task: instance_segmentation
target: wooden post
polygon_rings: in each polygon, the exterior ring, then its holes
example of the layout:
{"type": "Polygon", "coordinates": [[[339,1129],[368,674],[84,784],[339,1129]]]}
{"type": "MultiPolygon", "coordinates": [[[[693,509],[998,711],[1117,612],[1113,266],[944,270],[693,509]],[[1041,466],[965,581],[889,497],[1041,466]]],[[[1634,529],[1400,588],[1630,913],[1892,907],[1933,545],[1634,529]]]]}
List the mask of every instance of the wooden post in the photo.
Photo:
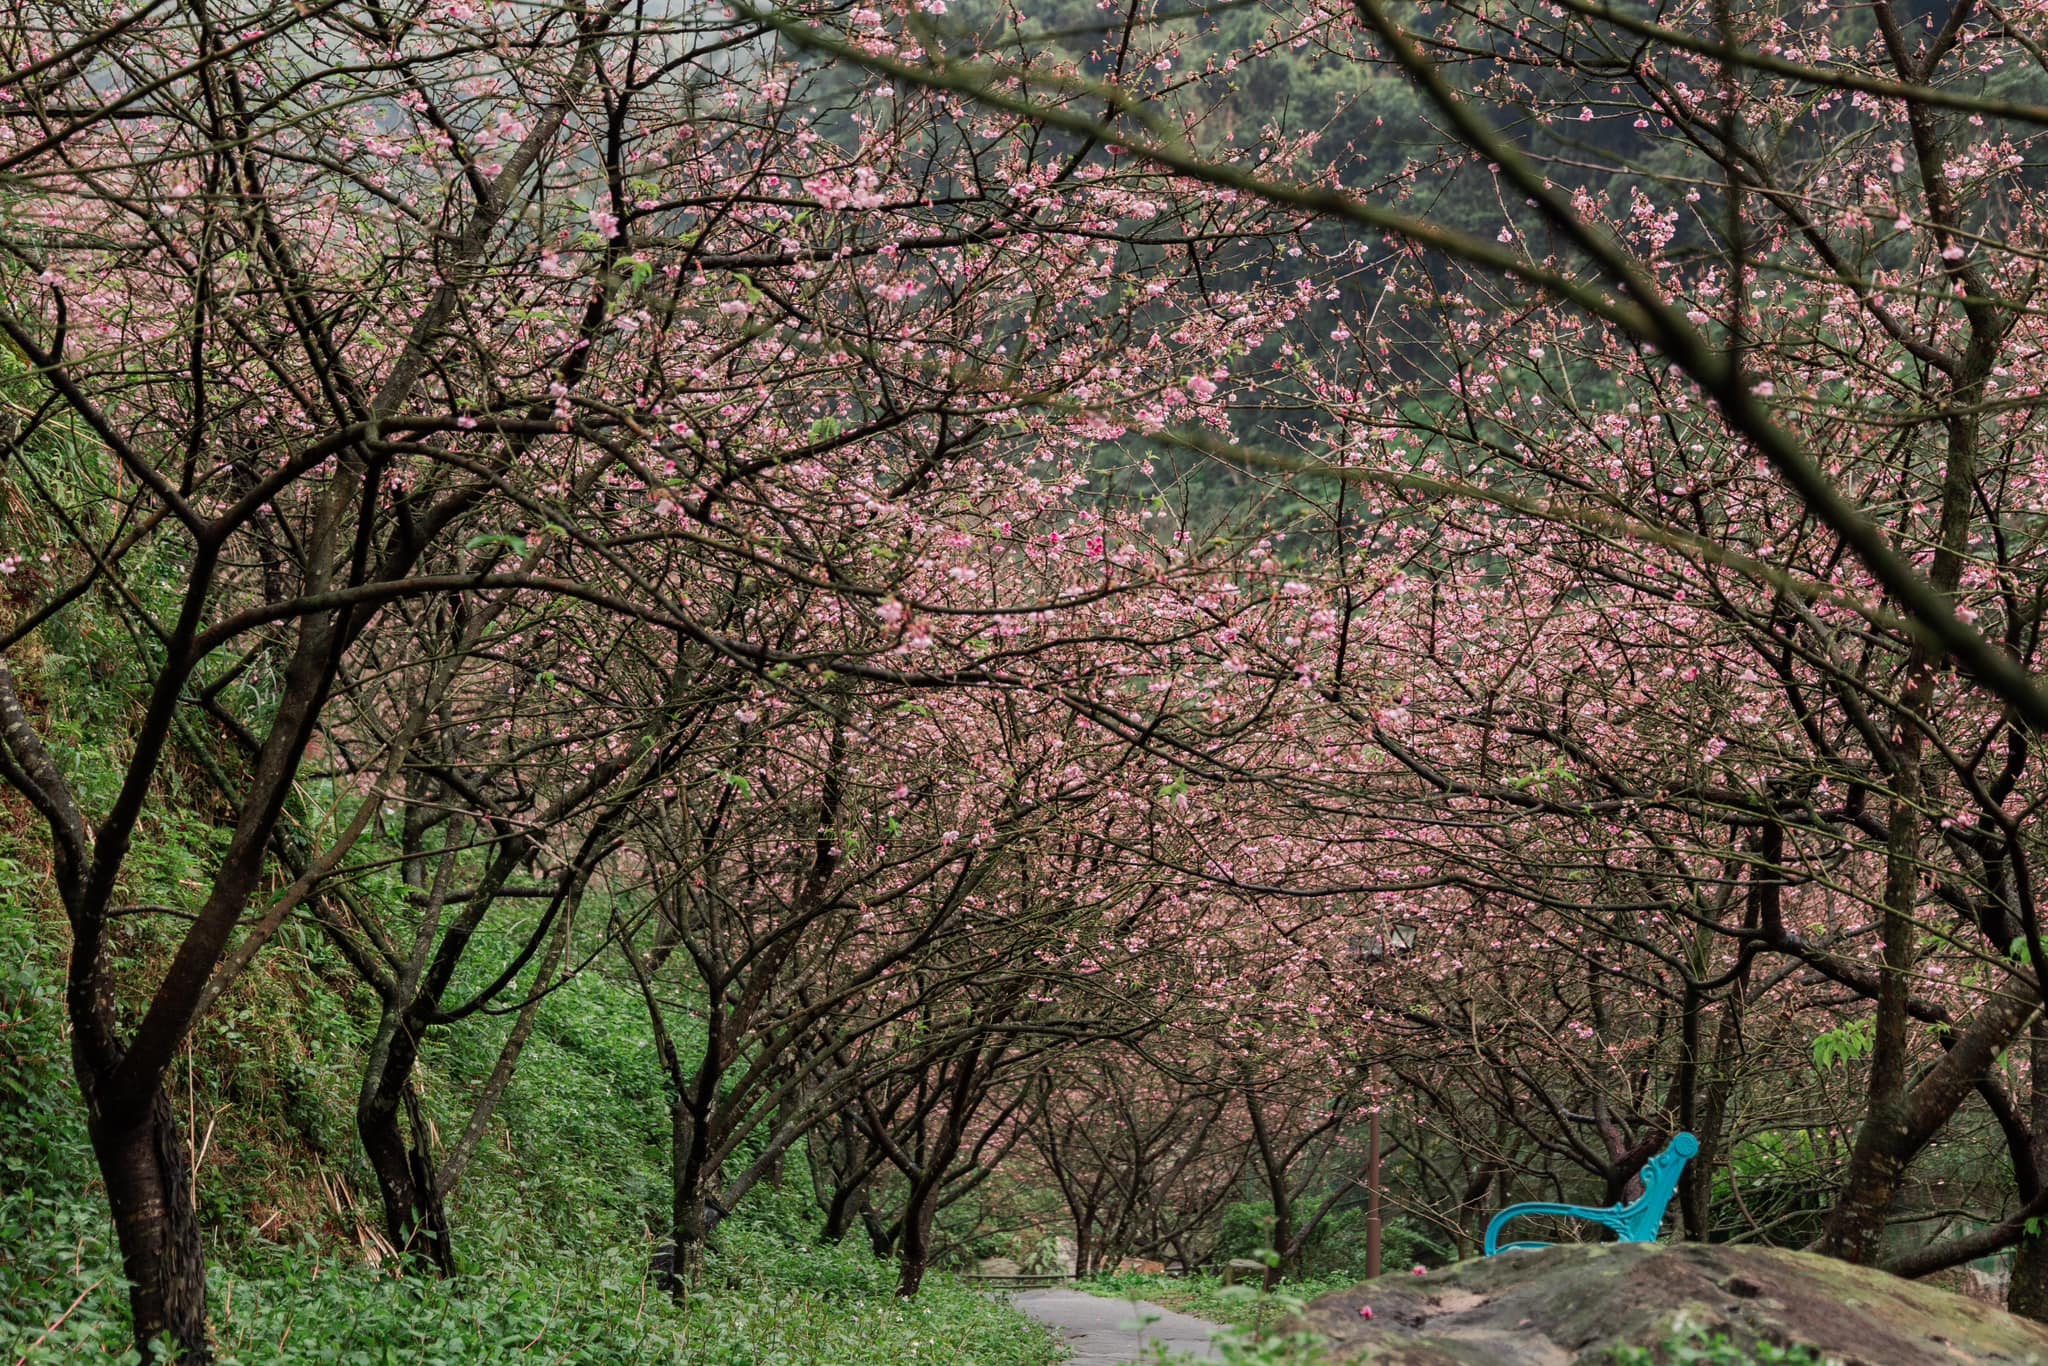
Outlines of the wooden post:
{"type": "Polygon", "coordinates": [[[1370,1113],[1366,1179],[1368,1200],[1367,1219],[1366,1273],[1368,1279],[1378,1277],[1382,1269],[1382,1226],[1380,1172],[1380,1120],[1379,1109],[1376,1105],[1370,1113]]]}

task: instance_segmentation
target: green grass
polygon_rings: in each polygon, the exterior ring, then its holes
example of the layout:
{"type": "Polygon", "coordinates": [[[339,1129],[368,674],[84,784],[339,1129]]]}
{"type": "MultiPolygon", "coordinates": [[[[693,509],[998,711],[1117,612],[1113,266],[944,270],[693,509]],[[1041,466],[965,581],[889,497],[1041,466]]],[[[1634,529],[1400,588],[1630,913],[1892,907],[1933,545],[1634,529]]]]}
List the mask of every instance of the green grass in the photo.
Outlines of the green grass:
{"type": "MultiPolygon", "coordinates": [[[[897,1301],[886,1285],[849,1290],[856,1256],[834,1250],[817,1256],[825,1285],[780,1279],[701,1289],[680,1309],[650,1287],[635,1267],[616,1257],[574,1267],[568,1263],[498,1266],[448,1282],[393,1278],[352,1262],[328,1262],[312,1250],[290,1250],[215,1271],[212,1318],[223,1364],[293,1366],[451,1366],[508,1361],[563,1363],[655,1362],[694,1366],[1048,1366],[1062,1355],[1047,1334],[994,1301],[941,1276],[914,1302],[897,1301]]],[[[98,1288],[47,1338],[40,1315],[54,1322],[65,1306],[52,1294],[23,1302],[19,1283],[0,1286],[8,1305],[0,1325],[0,1351],[39,1364],[132,1361],[120,1298],[107,1280],[110,1264],[96,1256],[83,1269],[98,1288]]],[[[26,1289],[62,1292],[46,1282],[26,1289]]]]}
{"type": "MultiPolygon", "coordinates": [[[[1317,1334],[1291,1329],[1287,1321],[1315,1294],[1354,1283],[1348,1279],[1309,1280],[1287,1283],[1271,1294],[1249,1285],[1226,1286],[1218,1276],[1177,1278],[1130,1273],[1106,1273],[1075,1282],[1078,1288],[1101,1297],[1152,1304],[1224,1325],[1225,1330],[1213,1339],[1226,1366],[1327,1366],[1326,1342],[1317,1334]]],[[[1183,1366],[1194,1358],[1168,1356],[1161,1347],[1156,1359],[1167,1366],[1183,1366]]]]}
{"type": "Polygon", "coordinates": [[[1171,1277],[1130,1273],[1114,1273],[1094,1276],[1077,1282],[1077,1288],[1107,1298],[1141,1300],[1203,1319],[1260,1333],[1273,1332],[1306,1302],[1332,1289],[1347,1288],[1356,1282],[1350,1278],[1311,1279],[1284,1283],[1269,1295],[1256,1282],[1227,1287],[1218,1276],[1171,1277]]]}

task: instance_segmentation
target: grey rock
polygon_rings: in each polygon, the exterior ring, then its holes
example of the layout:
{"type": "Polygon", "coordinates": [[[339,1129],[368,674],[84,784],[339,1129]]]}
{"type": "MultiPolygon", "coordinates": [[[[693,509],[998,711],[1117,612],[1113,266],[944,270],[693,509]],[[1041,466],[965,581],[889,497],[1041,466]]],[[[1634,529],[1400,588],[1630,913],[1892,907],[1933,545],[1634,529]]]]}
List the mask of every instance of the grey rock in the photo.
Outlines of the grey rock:
{"type": "Polygon", "coordinates": [[[1607,1362],[1615,1346],[1656,1347],[1685,1323],[1751,1348],[1758,1342],[1805,1346],[1844,1366],[2048,1366],[2048,1328],[1955,1294],[1821,1256],[1761,1247],[1692,1244],[1566,1245],[1469,1261],[1425,1276],[1391,1275],[1315,1299],[1303,1312],[1300,1325],[1331,1339],[1334,1359],[1388,1366],[1557,1366],[1607,1362]]]}

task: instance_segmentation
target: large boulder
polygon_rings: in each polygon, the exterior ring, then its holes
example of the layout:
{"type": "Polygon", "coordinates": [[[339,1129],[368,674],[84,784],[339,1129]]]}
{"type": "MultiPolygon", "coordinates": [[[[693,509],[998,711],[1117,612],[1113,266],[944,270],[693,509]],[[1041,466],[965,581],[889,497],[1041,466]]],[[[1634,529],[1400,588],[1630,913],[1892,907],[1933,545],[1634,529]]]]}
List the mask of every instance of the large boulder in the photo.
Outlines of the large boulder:
{"type": "Polygon", "coordinates": [[[1606,1363],[1617,1346],[1657,1347],[1680,1332],[1722,1333],[1744,1349],[1759,1342],[1809,1347],[1844,1366],[1956,1366],[1960,1363],[2029,1363],[2048,1366],[2048,1328],[1952,1293],[1823,1257],[1770,1248],[1699,1244],[1565,1245],[1474,1260],[1425,1276],[1391,1275],[1315,1299],[1304,1311],[1305,1326],[1331,1339],[1335,1359],[1387,1366],[1564,1366],[1568,1363],[1606,1363]]]}

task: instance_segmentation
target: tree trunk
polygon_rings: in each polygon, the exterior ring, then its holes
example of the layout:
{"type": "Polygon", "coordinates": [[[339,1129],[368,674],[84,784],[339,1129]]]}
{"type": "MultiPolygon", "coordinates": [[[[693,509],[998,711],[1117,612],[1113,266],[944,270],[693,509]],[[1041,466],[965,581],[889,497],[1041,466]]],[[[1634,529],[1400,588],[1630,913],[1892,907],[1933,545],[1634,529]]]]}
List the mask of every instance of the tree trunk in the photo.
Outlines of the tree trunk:
{"type": "Polygon", "coordinates": [[[671,1236],[663,1278],[665,1288],[679,1300],[700,1271],[710,1228],[703,1188],[705,1177],[700,1127],[686,1100],[678,1096],[672,1103],[672,1184],[671,1236]]]}
{"type": "MultiPolygon", "coordinates": [[[[1712,1207],[1713,1173],[1720,1161],[1734,1089],[1746,1046],[1744,1023],[1751,978],[1750,959],[1741,961],[1723,1000],[1712,1051],[1706,1061],[1696,1113],[1685,1126],[1699,1139],[1700,1149],[1682,1175],[1679,1192],[1681,1213],[1688,1241],[1707,1241],[1713,1233],[1712,1207]]],[[[1784,846],[1783,826],[1770,821],[1757,832],[1753,846],[1756,862],[1750,873],[1743,926],[1749,933],[1781,923],[1784,846]]]]}
{"type": "MultiPolygon", "coordinates": [[[[2039,1321],[2048,1322],[2048,1237],[2024,1233],[2015,1252],[2007,1294],[2008,1312],[2039,1321]]],[[[2030,1072],[2030,1155],[2036,1176],[2048,1171],[2048,1021],[2038,1016],[2029,1023],[2030,1072]]],[[[2024,1172],[2015,1172],[2022,1184],[2029,1178],[2024,1172]]]]}
{"type": "Polygon", "coordinates": [[[1712,1233],[1713,1171],[1720,1161],[1734,1083],[1744,1045],[1742,1029],[1745,1002],[1740,985],[1724,999],[1715,1042],[1693,1132],[1700,1142],[1700,1151],[1686,1169],[1681,1181],[1681,1213],[1688,1241],[1707,1241],[1712,1233]]]}
{"type": "Polygon", "coordinates": [[[1367,1225],[1366,1279],[1378,1278],[1382,1270],[1381,1149],[1380,1113],[1376,1105],[1370,1116],[1369,1143],[1366,1178],[1368,1202],[1367,1225]]]}
{"type": "MultiPolygon", "coordinates": [[[[787,1151],[784,1147],[775,1151],[771,1154],[762,1178],[771,1188],[781,1188],[784,1179],[787,1151]]],[[[792,1111],[800,1107],[800,1102],[796,1105],[778,1106],[770,1126],[770,1134],[782,1132],[793,1118],[792,1111]]]]}
{"type": "MultiPolygon", "coordinates": [[[[443,1275],[454,1275],[452,1237],[441,1202],[432,1160],[418,1129],[409,1143],[394,1106],[358,1112],[358,1132],[377,1181],[384,1211],[385,1235],[406,1266],[443,1275]]],[[[408,1096],[408,1109],[415,1105],[408,1096]]]]}
{"type": "Polygon", "coordinates": [[[1477,1230],[1483,1227],[1488,1208],[1482,1203],[1496,1179],[1502,1179],[1502,1202],[1505,1203],[1505,1168],[1490,1159],[1480,1163],[1462,1194],[1456,1212],[1452,1232],[1458,1259],[1463,1260],[1473,1255],[1474,1249],[1482,1245],[1483,1240],[1477,1230]]]}
{"type": "Polygon", "coordinates": [[[665,1288],[679,1300],[701,1271],[710,1228],[705,1201],[678,1192],[672,1211],[672,1228],[670,1246],[666,1251],[664,1270],[665,1288]]]}
{"type": "Polygon", "coordinates": [[[872,1252],[878,1259],[888,1259],[894,1255],[897,1239],[897,1229],[884,1220],[873,1207],[871,1202],[862,1202],[859,1213],[864,1227],[869,1237],[872,1252]]]}
{"type": "Polygon", "coordinates": [[[167,1095],[158,1087],[134,1124],[116,1124],[105,1117],[89,1085],[89,1132],[107,1192],[127,1280],[136,1344],[144,1361],[153,1361],[152,1343],[162,1342],[184,1366],[202,1366],[213,1359],[208,1338],[205,1265],[194,1205],[190,1154],[167,1095]]]}
{"type": "Polygon", "coordinates": [[[1987,1001],[1954,1031],[1952,1043],[1907,1096],[1884,1106],[1875,1105],[1859,1131],[1849,1177],[1814,1251],[1868,1263],[1881,1245],[1887,1215],[1908,1166],[1975,1088],[1977,1081],[2030,1019],[2035,1002],[2031,992],[2014,989],[1987,1001]]]}
{"type": "Polygon", "coordinates": [[[902,1298],[914,1298],[918,1293],[927,1269],[931,1248],[931,1235],[936,1213],[937,1182],[931,1182],[928,1188],[924,1183],[914,1183],[904,1214],[898,1242],[899,1279],[896,1294],[902,1298]]]}
{"type": "MultiPolygon", "coordinates": [[[[1925,723],[1945,658],[1944,649],[1920,637],[1909,652],[1889,747],[1891,788],[1882,915],[1881,967],[1865,1120],[1857,1135],[1842,1196],[1828,1218],[1816,1250],[1862,1264],[1873,1261],[1881,1246],[1888,1216],[1910,1162],[1932,1134],[1922,1102],[1907,1102],[1910,984],[1918,956],[1922,830],[1938,784],[1938,769],[1924,774],[1925,723]]],[[[1960,366],[1952,376],[1939,526],[1928,582],[1947,600],[1957,593],[1969,540],[1981,418],[1978,414],[2006,322],[1981,304],[1966,309],[1971,335],[1960,366]]],[[[1951,229],[1955,208],[1940,195],[1945,150],[1932,133],[1925,110],[1909,110],[1921,175],[1938,225],[1951,229]]]]}
{"type": "Polygon", "coordinates": [[[1263,1108],[1255,1092],[1248,1086],[1243,1095],[1272,1209],[1271,1248],[1281,1256],[1267,1267],[1262,1283],[1267,1292],[1275,1289],[1287,1269],[1288,1246],[1293,1236],[1293,1210],[1285,1172],[1278,1150],[1268,1131],[1263,1108]]]}
{"type": "MultiPolygon", "coordinates": [[[[1906,1117],[1909,987],[1917,950],[1918,863],[1920,852],[1921,737],[1918,731],[1903,723],[1894,736],[1896,755],[1895,791],[1888,819],[1887,870],[1881,921],[1884,936],[1865,1114],[1852,1147],[1849,1173],[1814,1250],[1859,1264],[1872,1262],[1880,1251],[1887,1220],[1914,1149],[1906,1117]]],[[[1933,674],[1933,663],[1916,649],[1903,712],[1921,711],[1933,674]]]]}
{"type": "Polygon", "coordinates": [[[367,1081],[357,1105],[357,1131],[377,1181],[384,1212],[385,1234],[405,1267],[447,1277],[456,1273],[452,1239],[425,1125],[411,1080],[417,1049],[414,1033],[405,1022],[387,1019],[383,1061],[367,1081]]]}
{"type": "Polygon", "coordinates": [[[1896,1102],[1874,1102],[1858,1131],[1846,1181],[1814,1250],[1860,1264],[1871,1262],[1879,1252],[1890,1211],[1908,1164],[1901,1150],[1906,1146],[1906,1131],[1896,1102]]]}
{"type": "Polygon", "coordinates": [[[1272,1250],[1278,1257],[1268,1265],[1263,1278],[1263,1286],[1269,1292],[1276,1290],[1283,1278],[1295,1271],[1298,1265],[1300,1249],[1295,1246],[1294,1213],[1293,1203],[1283,1184],[1276,1184],[1273,1189],[1274,1203],[1274,1217],[1272,1239],[1272,1250]]]}
{"type": "Polygon", "coordinates": [[[2030,1235],[2023,1238],[2018,1245],[2011,1271],[2007,1302],[2008,1312],[2041,1322],[2048,1322],[2048,1238],[2030,1235]]]}
{"type": "Polygon", "coordinates": [[[824,1243],[837,1244],[850,1232],[855,1222],[865,1210],[867,1189],[865,1182],[837,1185],[828,1206],[821,1236],[824,1243]]]}
{"type": "Polygon", "coordinates": [[[824,1215],[820,1241],[837,1244],[849,1233],[868,1206],[873,1169],[865,1164],[851,1117],[841,1113],[836,1137],[822,1126],[810,1136],[808,1166],[811,1171],[815,1198],[824,1215]]]}

